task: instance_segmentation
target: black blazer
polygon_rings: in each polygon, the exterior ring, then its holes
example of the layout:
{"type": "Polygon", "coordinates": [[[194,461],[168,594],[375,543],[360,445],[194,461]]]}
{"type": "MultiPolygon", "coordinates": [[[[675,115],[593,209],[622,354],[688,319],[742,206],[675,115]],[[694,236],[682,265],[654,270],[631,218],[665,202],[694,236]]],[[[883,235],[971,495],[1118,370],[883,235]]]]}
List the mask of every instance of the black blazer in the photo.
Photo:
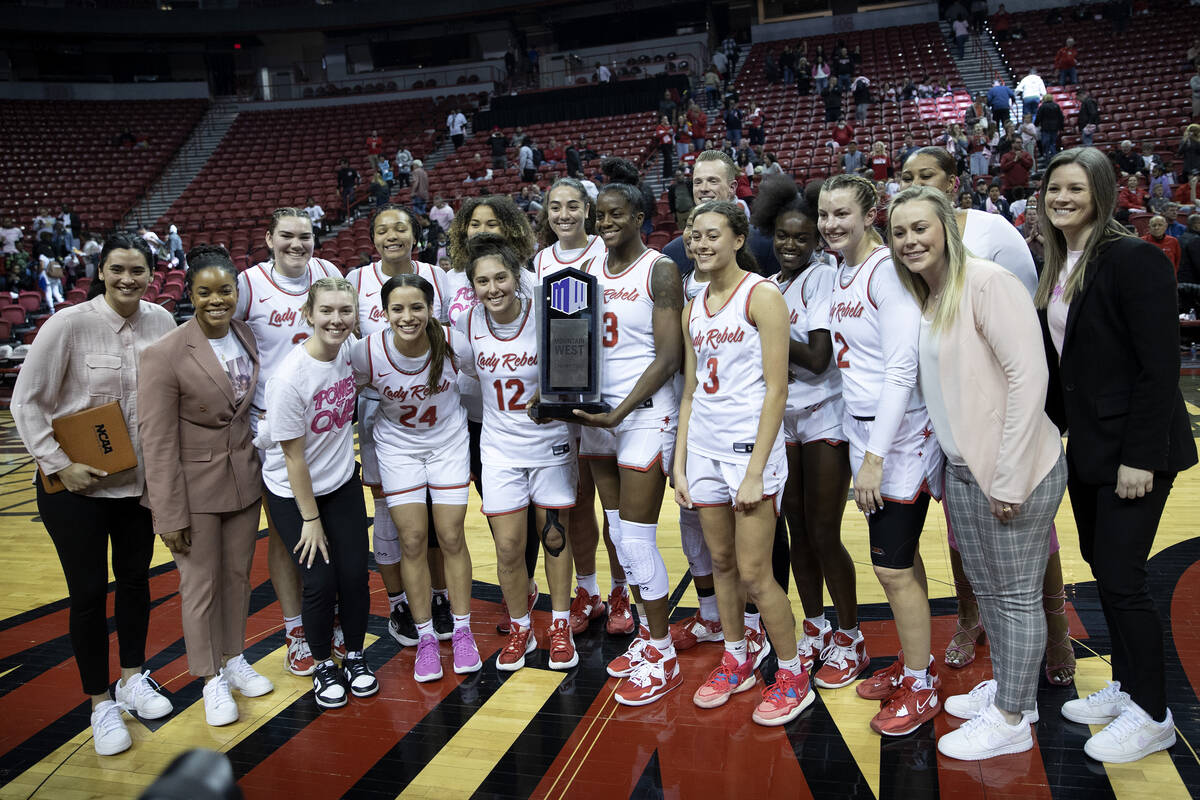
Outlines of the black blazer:
{"type": "Polygon", "coordinates": [[[1067,458],[1072,475],[1085,483],[1114,484],[1119,464],[1158,472],[1178,472],[1197,463],[1197,453],[1180,387],[1179,333],[1175,273],[1169,261],[1159,249],[1139,239],[1128,237],[1107,243],[1087,266],[1083,285],[1070,304],[1060,360],[1056,355],[1042,316],[1052,374],[1046,411],[1068,434],[1067,458]]]}

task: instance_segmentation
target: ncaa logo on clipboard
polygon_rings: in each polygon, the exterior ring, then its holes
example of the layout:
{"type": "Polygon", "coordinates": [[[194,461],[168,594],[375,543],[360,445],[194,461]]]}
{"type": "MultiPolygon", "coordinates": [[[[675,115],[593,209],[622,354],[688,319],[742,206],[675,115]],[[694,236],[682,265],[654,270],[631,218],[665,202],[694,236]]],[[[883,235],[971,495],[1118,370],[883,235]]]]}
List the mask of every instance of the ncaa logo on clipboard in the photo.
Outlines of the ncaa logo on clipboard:
{"type": "Polygon", "coordinates": [[[571,315],[588,308],[587,287],[586,283],[574,277],[567,276],[551,283],[549,303],[550,308],[562,314],[571,315]]]}

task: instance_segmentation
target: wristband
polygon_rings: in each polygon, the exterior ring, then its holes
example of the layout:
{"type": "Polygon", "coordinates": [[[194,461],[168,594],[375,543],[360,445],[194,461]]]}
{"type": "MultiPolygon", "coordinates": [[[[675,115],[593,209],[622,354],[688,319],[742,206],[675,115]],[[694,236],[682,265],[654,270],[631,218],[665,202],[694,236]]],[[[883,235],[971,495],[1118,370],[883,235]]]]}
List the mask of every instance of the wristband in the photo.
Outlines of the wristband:
{"type": "Polygon", "coordinates": [[[303,518],[302,516],[302,521],[306,523],[319,520],[320,519],[319,514],[317,515],[310,519],[311,518],[303,518]]]}

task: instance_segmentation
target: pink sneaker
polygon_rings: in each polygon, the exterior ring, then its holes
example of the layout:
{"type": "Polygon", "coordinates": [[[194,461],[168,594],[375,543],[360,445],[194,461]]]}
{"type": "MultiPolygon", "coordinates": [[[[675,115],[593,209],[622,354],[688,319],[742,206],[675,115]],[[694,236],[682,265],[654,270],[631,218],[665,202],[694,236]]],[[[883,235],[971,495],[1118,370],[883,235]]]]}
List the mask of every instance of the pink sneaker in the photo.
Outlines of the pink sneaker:
{"type": "Polygon", "coordinates": [[[454,665],[453,669],[456,674],[463,674],[476,672],[481,668],[482,664],[481,658],[469,626],[454,629],[452,640],[453,657],[454,665]]]}
{"type": "Polygon", "coordinates": [[[723,655],[719,666],[713,670],[706,682],[698,688],[693,697],[694,704],[701,708],[715,708],[725,704],[732,695],[749,689],[755,685],[756,679],[754,672],[753,661],[749,659],[739,666],[734,656],[726,650],[723,655]]]}
{"type": "Polygon", "coordinates": [[[427,682],[440,680],[443,676],[439,652],[438,641],[434,635],[426,634],[420,638],[414,663],[414,677],[417,682],[427,682]]]}
{"type": "Polygon", "coordinates": [[[815,697],[811,690],[808,673],[803,668],[799,674],[793,673],[786,669],[781,668],[776,671],[775,683],[763,690],[762,700],[752,715],[754,722],[766,726],[778,726],[787,724],[814,702],[815,697]]]}

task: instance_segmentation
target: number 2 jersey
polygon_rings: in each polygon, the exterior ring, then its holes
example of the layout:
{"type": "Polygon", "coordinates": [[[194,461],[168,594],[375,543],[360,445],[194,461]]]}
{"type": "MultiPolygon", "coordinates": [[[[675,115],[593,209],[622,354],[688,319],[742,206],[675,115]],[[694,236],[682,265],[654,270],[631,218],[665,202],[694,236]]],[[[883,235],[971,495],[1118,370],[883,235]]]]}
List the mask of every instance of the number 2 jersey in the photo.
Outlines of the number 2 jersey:
{"type": "Polygon", "coordinates": [[[428,388],[431,360],[429,352],[417,358],[403,356],[394,346],[394,333],[389,329],[382,329],[354,343],[351,353],[351,360],[357,384],[370,386],[379,394],[381,419],[375,423],[375,439],[387,436],[390,444],[417,452],[433,452],[454,440],[466,426],[466,416],[461,403],[457,386],[457,374],[449,354],[445,355],[440,383],[432,393],[428,388]]]}
{"type": "MultiPolygon", "coordinates": [[[[772,277],[779,287],[789,310],[790,339],[808,344],[809,331],[829,328],[828,312],[833,285],[836,275],[836,268],[820,260],[814,260],[801,273],[781,282],[778,275],[772,277]]],[[[841,378],[832,355],[823,372],[815,373],[789,361],[787,414],[796,414],[841,393],[841,378]]]]}
{"type": "MultiPolygon", "coordinates": [[[[608,253],[593,262],[588,271],[597,277],[599,290],[602,294],[601,354],[602,362],[602,399],[614,409],[631,394],[638,380],[654,359],[655,349],[653,326],[654,299],[651,286],[653,268],[663,254],[653,249],[648,249],[618,276],[608,271],[608,253]]],[[[617,431],[664,426],[664,419],[675,416],[678,407],[673,380],[668,380],[644,403],[629,414],[618,427],[617,431]]]]}
{"type": "MultiPolygon", "coordinates": [[[[727,462],[748,463],[757,436],[760,413],[765,398],[766,384],[763,372],[761,338],[758,329],[749,318],[749,306],[753,291],[779,292],[773,280],[746,273],[723,306],[714,310],[709,307],[707,286],[692,302],[688,320],[688,331],[696,357],[696,387],[693,394],[687,441],[688,452],[727,462]]],[[[782,424],[776,434],[767,463],[785,457],[782,424]]]]}
{"type": "Polygon", "coordinates": [[[464,375],[478,378],[482,399],[482,429],[480,441],[480,457],[483,464],[529,468],[570,463],[576,457],[567,423],[554,421],[540,426],[528,417],[527,408],[539,385],[536,312],[533,302],[527,302],[517,321],[501,326],[491,321],[483,305],[475,305],[457,324],[454,340],[456,352],[464,375]]]}

